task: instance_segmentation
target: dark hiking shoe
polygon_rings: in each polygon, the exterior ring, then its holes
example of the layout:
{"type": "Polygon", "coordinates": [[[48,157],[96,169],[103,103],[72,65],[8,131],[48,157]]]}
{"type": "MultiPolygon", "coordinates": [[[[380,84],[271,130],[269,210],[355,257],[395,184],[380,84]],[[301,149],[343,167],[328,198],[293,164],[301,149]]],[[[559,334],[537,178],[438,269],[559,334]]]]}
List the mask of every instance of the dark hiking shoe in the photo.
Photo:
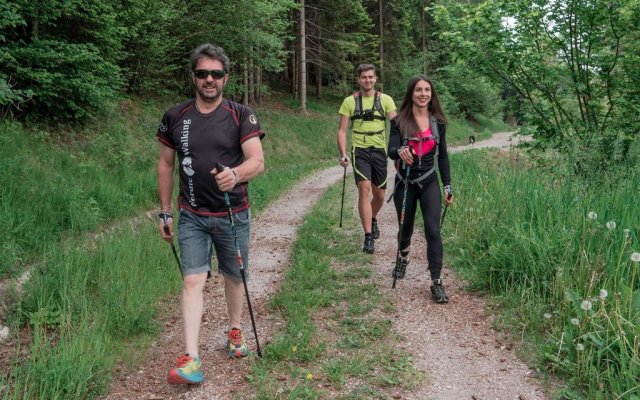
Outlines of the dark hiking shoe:
{"type": "Polygon", "coordinates": [[[364,243],[362,248],[363,252],[371,254],[375,253],[374,252],[374,241],[372,236],[370,235],[365,235],[364,243]]]}
{"type": "Polygon", "coordinates": [[[430,288],[431,290],[432,296],[436,303],[447,303],[449,299],[447,294],[446,293],[443,285],[441,279],[434,279],[432,284],[430,288]]]}
{"type": "Polygon", "coordinates": [[[374,218],[372,221],[372,235],[373,239],[378,239],[380,235],[380,232],[378,227],[377,220],[374,218]]]}
{"type": "Polygon", "coordinates": [[[404,278],[406,272],[406,268],[409,262],[408,256],[407,258],[401,256],[400,255],[399,260],[393,270],[392,275],[393,278],[400,279],[404,278]]]}

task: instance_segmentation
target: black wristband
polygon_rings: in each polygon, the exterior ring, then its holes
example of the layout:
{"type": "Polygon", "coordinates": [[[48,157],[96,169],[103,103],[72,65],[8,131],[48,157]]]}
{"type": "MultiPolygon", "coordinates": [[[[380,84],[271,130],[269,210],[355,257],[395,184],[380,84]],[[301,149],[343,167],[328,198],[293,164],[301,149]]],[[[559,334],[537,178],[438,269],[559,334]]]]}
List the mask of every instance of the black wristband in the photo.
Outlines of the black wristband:
{"type": "Polygon", "coordinates": [[[171,213],[169,212],[160,212],[159,214],[159,218],[163,221],[165,226],[168,224],[168,220],[173,218],[171,217],[173,217],[171,213]]]}

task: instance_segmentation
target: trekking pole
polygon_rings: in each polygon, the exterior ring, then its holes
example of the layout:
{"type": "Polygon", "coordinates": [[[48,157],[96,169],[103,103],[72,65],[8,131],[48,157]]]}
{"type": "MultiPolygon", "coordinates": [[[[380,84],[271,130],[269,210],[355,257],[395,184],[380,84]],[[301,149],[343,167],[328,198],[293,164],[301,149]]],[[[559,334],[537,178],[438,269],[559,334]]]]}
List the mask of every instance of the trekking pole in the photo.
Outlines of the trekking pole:
{"type": "MultiPolygon", "coordinates": [[[[256,341],[257,351],[258,356],[262,358],[262,355],[259,343],[257,331],[251,304],[247,285],[245,275],[243,258],[238,244],[236,228],[234,221],[230,200],[228,192],[224,192],[225,205],[226,205],[231,226],[235,248],[237,253],[236,257],[239,266],[244,288],[246,298],[253,330],[256,341]]],[[[217,163],[216,168],[220,173],[225,167],[221,164],[217,163]]]]}
{"type": "MultiPolygon", "coordinates": [[[[182,270],[180,261],[176,251],[176,249],[174,244],[173,239],[168,243],[170,243],[175,259],[181,275],[182,277],[182,270]]],[[[164,231],[167,235],[170,235],[170,233],[168,225],[166,225],[166,221],[165,220],[164,231]]]]}
{"type": "Polygon", "coordinates": [[[405,180],[404,184],[402,205],[400,214],[399,223],[398,243],[396,259],[396,263],[393,276],[393,281],[392,288],[395,289],[396,285],[396,281],[397,277],[395,272],[399,270],[398,269],[400,264],[402,235],[405,213],[407,193],[408,189],[409,181],[408,179],[410,170],[410,167],[407,163],[406,168],[405,180]]]}
{"type": "Polygon", "coordinates": [[[342,225],[343,216],[344,200],[345,193],[346,173],[346,165],[344,168],[343,178],[342,195],[340,215],[340,221],[339,226],[341,229],[342,225]]]}
{"type": "MultiPolygon", "coordinates": [[[[445,201],[445,207],[441,218],[440,225],[442,227],[443,222],[445,218],[449,204],[448,205],[445,201]]],[[[447,195],[447,199],[449,199],[451,195],[447,195]]]]}

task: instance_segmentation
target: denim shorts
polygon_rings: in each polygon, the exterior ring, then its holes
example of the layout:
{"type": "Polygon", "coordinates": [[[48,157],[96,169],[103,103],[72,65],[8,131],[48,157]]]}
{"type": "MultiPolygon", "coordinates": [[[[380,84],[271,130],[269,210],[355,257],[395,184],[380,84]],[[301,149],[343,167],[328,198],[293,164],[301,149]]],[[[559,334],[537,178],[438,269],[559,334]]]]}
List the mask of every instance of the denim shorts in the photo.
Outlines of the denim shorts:
{"type": "MultiPolygon", "coordinates": [[[[231,226],[228,216],[222,217],[202,216],[180,208],[180,215],[178,227],[178,238],[180,249],[183,276],[212,271],[211,262],[214,248],[218,264],[218,272],[237,282],[242,282],[242,276],[240,270],[240,261],[237,256],[237,251],[231,226]]],[[[251,217],[250,208],[233,214],[234,223],[236,232],[237,241],[242,257],[242,266],[245,272],[245,278],[248,279],[248,251],[250,236],[250,225],[251,217]]]]}

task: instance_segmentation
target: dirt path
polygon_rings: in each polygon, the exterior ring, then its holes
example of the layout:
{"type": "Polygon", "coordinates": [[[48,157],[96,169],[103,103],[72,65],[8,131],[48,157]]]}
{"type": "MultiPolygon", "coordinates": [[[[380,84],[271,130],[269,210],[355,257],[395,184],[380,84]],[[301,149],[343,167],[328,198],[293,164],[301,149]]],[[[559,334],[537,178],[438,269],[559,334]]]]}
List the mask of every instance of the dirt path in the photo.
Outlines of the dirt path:
{"type": "MultiPolygon", "coordinates": [[[[395,234],[397,229],[392,205],[386,203],[379,216],[381,237],[376,243],[375,265],[380,281],[384,283],[389,296],[396,304],[395,329],[409,338],[404,345],[414,354],[418,368],[426,371],[429,377],[423,386],[411,392],[399,393],[403,399],[438,400],[483,399],[546,399],[532,377],[532,371],[514,356],[511,344],[500,340],[484,313],[484,299],[462,291],[463,284],[454,273],[445,268],[443,278],[451,297],[449,305],[437,305],[430,301],[424,238],[414,233],[411,262],[405,279],[399,281],[396,290],[390,289],[390,276],[395,254],[395,234]]],[[[166,304],[165,311],[169,317],[163,335],[151,346],[145,363],[135,370],[123,368],[110,387],[109,400],[144,399],[230,399],[248,386],[244,378],[249,370],[249,360],[230,361],[223,350],[226,316],[221,277],[214,275],[207,286],[205,297],[205,311],[201,340],[201,356],[205,370],[205,383],[199,387],[171,386],[165,383],[167,370],[183,350],[182,327],[178,296],[166,304]]],[[[291,247],[294,242],[297,228],[328,187],[342,180],[342,167],[335,167],[326,170],[297,185],[254,219],[250,258],[252,277],[249,286],[260,341],[263,348],[282,323],[268,312],[266,305],[279,286],[282,274],[289,262],[291,247]]],[[[464,149],[486,147],[488,142],[493,147],[509,147],[509,134],[496,134],[492,139],[459,148],[464,149]]],[[[255,345],[249,321],[244,328],[253,349],[255,345]]]]}

